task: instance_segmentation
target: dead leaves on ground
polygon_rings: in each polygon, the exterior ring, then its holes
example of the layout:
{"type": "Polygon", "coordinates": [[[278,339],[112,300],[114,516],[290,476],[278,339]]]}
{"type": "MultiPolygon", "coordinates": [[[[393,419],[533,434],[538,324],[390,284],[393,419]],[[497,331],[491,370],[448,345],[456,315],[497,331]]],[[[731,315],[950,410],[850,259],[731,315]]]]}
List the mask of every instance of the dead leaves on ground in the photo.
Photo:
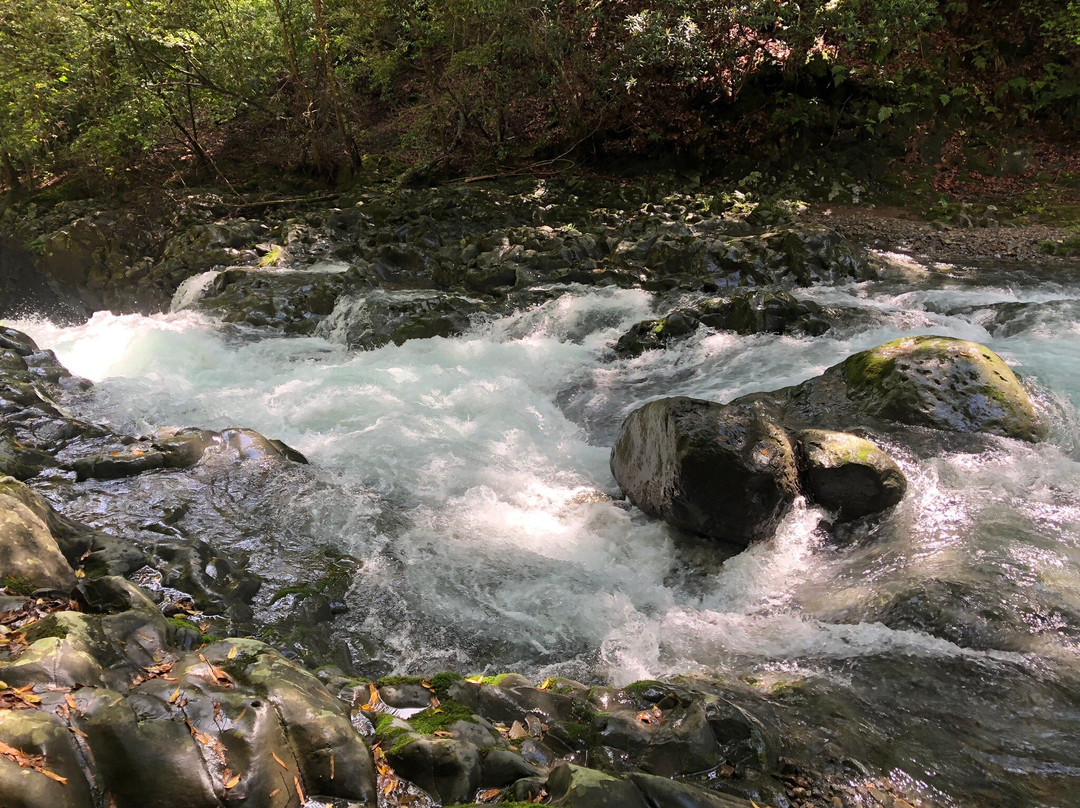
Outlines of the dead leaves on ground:
{"type": "Polygon", "coordinates": [[[178,681],[175,677],[170,676],[176,661],[175,659],[167,659],[167,660],[155,665],[143,668],[141,673],[135,677],[129,687],[130,690],[142,683],[154,679],[161,679],[165,681],[172,682],[178,681]]]}
{"type": "MultiPolygon", "coordinates": [[[[204,654],[200,652],[198,655],[201,662],[205,664],[208,672],[208,678],[210,678],[223,687],[232,687],[235,683],[231,676],[221,668],[208,661],[204,654]]],[[[207,676],[207,675],[196,671],[195,675],[207,676]]]]}
{"type": "Polygon", "coordinates": [[[13,710],[26,709],[36,709],[43,699],[34,692],[34,685],[27,685],[16,688],[8,688],[5,683],[0,682],[0,684],[4,689],[0,690],[0,709],[9,709],[13,710]]]}
{"type": "Polygon", "coordinates": [[[29,755],[5,743],[0,740],[0,755],[16,763],[20,768],[31,769],[63,785],[67,785],[67,779],[45,768],[45,758],[41,755],[29,755]]]}
{"type": "Polygon", "coordinates": [[[0,659],[15,659],[29,646],[24,631],[57,611],[79,611],[78,603],[68,598],[54,597],[41,597],[37,598],[27,597],[24,604],[19,608],[0,612],[0,655],[0,659]]]}
{"type": "Polygon", "coordinates": [[[665,719],[661,710],[658,706],[653,705],[651,710],[643,711],[637,713],[637,719],[642,722],[648,724],[659,724],[663,723],[665,719]]]}

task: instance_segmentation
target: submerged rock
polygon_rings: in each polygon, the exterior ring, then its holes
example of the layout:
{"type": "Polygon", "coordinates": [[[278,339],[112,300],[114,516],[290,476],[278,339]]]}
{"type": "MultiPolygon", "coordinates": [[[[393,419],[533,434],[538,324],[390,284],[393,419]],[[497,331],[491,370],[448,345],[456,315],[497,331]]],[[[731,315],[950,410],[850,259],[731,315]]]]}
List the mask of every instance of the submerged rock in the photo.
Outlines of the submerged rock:
{"type": "Polygon", "coordinates": [[[907,482],[902,471],[891,457],[872,442],[852,434],[823,430],[805,430],[797,434],[797,443],[802,464],[804,484],[811,499],[829,509],[838,511],[842,519],[852,519],[882,511],[898,503],[906,492],[907,482]]]}
{"type": "Polygon", "coordinates": [[[785,430],[754,409],[682,397],[656,400],[634,411],[626,418],[611,453],[610,467],[615,478],[632,503],[645,512],[682,529],[744,545],[769,535],[799,492],[794,446],[785,430]]]}
{"type": "Polygon", "coordinates": [[[645,351],[665,347],[671,340],[690,335],[700,326],[746,334],[768,333],[779,334],[791,333],[817,336],[826,332],[831,327],[821,306],[811,301],[800,301],[784,291],[758,291],[725,298],[712,298],[694,306],[679,309],[658,320],[648,320],[637,323],[618,340],[614,350],[618,355],[636,357],[645,351]]]}

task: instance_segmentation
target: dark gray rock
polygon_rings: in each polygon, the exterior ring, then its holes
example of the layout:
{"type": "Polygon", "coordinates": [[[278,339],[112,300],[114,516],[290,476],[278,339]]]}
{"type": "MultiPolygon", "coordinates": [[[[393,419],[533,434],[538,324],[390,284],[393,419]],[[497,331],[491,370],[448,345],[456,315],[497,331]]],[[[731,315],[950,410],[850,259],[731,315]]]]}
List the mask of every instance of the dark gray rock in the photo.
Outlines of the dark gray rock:
{"type": "Polygon", "coordinates": [[[754,409],[680,397],[654,401],[634,411],[624,422],[611,454],[611,471],[630,501],[647,513],[685,530],[744,545],[769,535],[798,493],[796,457],[790,438],[782,428],[754,409]]]}
{"type": "Polygon", "coordinates": [[[627,780],[634,784],[645,797],[651,806],[663,806],[663,808],[751,808],[752,803],[748,800],[665,778],[641,773],[632,773],[627,776],[627,780]]]}
{"type": "Polygon", "coordinates": [[[482,754],[482,767],[480,783],[480,788],[503,788],[524,778],[531,778],[543,776],[544,770],[528,762],[519,754],[506,749],[490,749],[482,754]]]}
{"type": "Polygon", "coordinates": [[[803,470],[804,485],[812,500],[829,509],[837,511],[842,519],[853,519],[882,511],[898,503],[903,498],[908,483],[901,469],[890,456],[872,442],[852,434],[823,430],[805,430],[797,434],[797,444],[803,470]]]}
{"type": "MultiPolygon", "coordinates": [[[[0,739],[29,755],[48,750],[50,770],[69,778],[63,797],[54,802],[47,786],[27,788],[25,805],[40,808],[57,805],[90,808],[102,801],[119,806],[217,806],[225,802],[276,806],[273,794],[296,792],[297,785],[311,797],[347,800],[373,808],[377,801],[373,757],[350,722],[342,704],[325,693],[318,679],[288,662],[266,645],[252,640],[223,641],[184,656],[171,643],[172,627],[156,610],[143,606],[113,615],[55,613],[36,634],[27,635],[32,644],[18,659],[0,664],[5,681],[52,686],[38,708],[26,711],[0,710],[0,739]],[[79,739],[72,745],[62,744],[63,737],[79,739]]],[[[0,785],[12,776],[9,759],[0,760],[0,785]]]]}
{"type": "Polygon", "coordinates": [[[644,717],[633,711],[615,712],[598,723],[597,742],[606,746],[624,751],[637,768],[665,778],[710,769],[725,762],[710,726],[704,706],[697,700],[662,712],[661,718],[653,719],[648,712],[644,717]]]}
{"type": "Polygon", "coordinates": [[[398,748],[392,748],[387,754],[387,759],[395,772],[416,785],[445,804],[463,803],[469,801],[479,786],[481,775],[480,753],[475,745],[457,739],[420,737],[398,748]]]}

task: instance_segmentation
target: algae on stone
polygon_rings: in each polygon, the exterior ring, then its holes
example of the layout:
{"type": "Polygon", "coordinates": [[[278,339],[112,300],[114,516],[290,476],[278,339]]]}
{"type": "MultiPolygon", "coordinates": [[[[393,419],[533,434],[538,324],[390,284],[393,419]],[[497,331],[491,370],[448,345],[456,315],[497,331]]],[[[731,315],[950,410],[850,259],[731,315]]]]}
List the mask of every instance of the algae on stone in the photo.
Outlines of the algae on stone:
{"type": "Polygon", "coordinates": [[[978,343],[941,336],[916,336],[902,338],[851,356],[838,366],[849,397],[867,414],[903,423],[960,432],[981,432],[1032,441],[1045,437],[1047,431],[1036,412],[1030,398],[1011,369],[996,353],[978,343]]]}

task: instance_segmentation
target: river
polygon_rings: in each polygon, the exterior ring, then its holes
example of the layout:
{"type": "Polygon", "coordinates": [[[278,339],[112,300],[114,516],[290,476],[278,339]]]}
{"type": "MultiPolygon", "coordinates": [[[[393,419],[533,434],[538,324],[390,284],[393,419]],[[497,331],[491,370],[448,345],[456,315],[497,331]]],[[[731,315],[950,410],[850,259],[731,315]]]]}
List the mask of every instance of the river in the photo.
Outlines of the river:
{"type": "Polygon", "coordinates": [[[328,330],[320,336],[287,339],[186,311],[149,317],[99,313],[82,326],[61,328],[42,322],[14,322],[96,387],[76,405],[80,415],[137,434],[162,425],[248,426],[289,443],[313,461],[289,486],[258,500],[260,530],[289,534],[297,553],[260,552],[258,536],[244,538],[252,567],[272,581],[304,580],[305,547],[348,554],[361,562],[335,626],[358,658],[388,673],[519,671],[537,679],[552,675],[618,683],[680,675],[738,677],[789,703],[793,722],[813,725],[821,743],[836,742],[945,805],[1076,806],[1080,757],[1080,280],[1034,267],[934,265],[884,253],[884,280],[800,290],[797,295],[847,312],[839,325],[820,338],[708,333],[634,359],[615,359],[610,347],[633,323],[655,315],[653,297],[644,291],[571,287],[546,304],[476,325],[462,337],[415,340],[364,352],[349,351],[328,330]],[[998,438],[982,451],[888,445],[909,478],[908,496],[887,516],[836,541],[820,528],[823,512],[799,503],[772,538],[734,557],[652,521],[621,501],[608,467],[609,449],[623,416],[651,398],[682,394],[720,401],[800,382],[855,352],[907,334],[942,334],[987,343],[1017,369],[1051,427],[1050,439],[1038,445],[998,438]]]}

